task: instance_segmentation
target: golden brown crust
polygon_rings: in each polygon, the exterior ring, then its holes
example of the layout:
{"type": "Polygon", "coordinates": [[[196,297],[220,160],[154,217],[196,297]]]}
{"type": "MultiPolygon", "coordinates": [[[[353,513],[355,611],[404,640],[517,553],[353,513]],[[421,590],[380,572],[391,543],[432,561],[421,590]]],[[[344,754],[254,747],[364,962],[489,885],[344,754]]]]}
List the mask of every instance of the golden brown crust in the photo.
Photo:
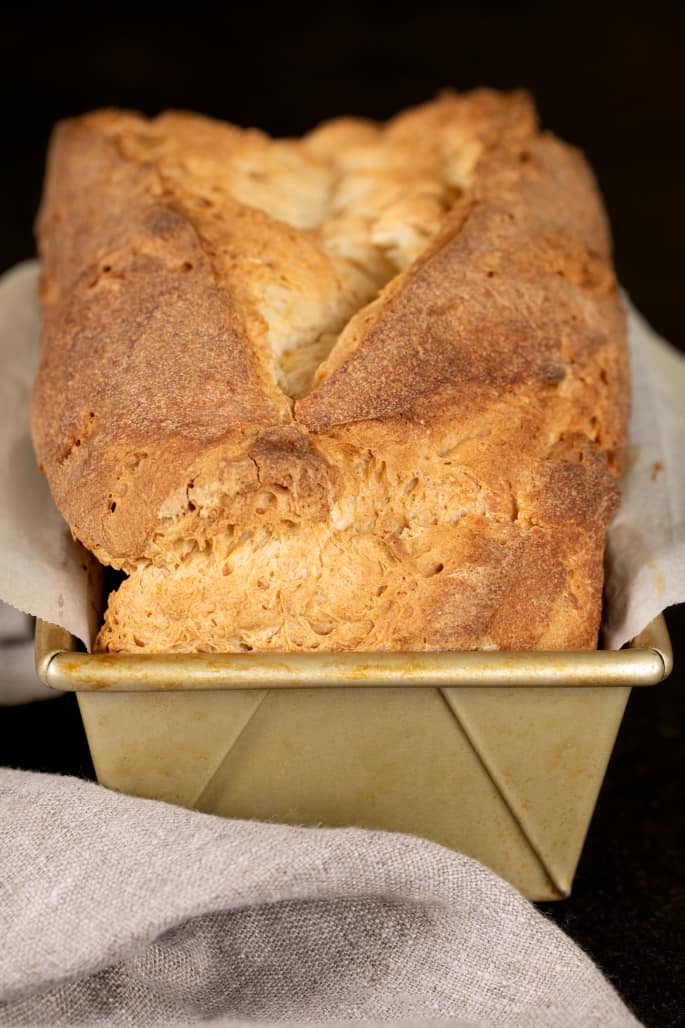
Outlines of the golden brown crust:
{"type": "Polygon", "coordinates": [[[595,185],[581,155],[538,130],[527,97],[483,92],[446,96],[382,125],[348,118],[327,124],[299,142],[279,141],[196,116],[170,113],[152,121],[118,111],[96,112],[57,128],[38,228],[43,264],[44,333],[33,405],[33,440],[56,500],[76,536],[101,558],[131,572],[111,602],[99,644],[108,649],[172,650],[587,647],[595,644],[600,616],[604,533],[614,505],[625,437],[628,395],[624,324],[610,262],[608,231],[595,185]]]}

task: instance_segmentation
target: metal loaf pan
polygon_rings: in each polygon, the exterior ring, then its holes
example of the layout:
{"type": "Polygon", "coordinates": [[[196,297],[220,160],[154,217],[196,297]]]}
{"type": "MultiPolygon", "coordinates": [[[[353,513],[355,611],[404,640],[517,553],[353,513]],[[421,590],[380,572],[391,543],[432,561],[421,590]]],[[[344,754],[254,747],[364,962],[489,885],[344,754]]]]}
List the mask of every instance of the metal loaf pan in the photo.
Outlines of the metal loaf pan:
{"type": "Polygon", "coordinates": [[[111,788],[220,815],[300,824],[351,825],[413,833],[478,858],[536,901],[567,896],[631,686],[655,685],[671,673],[672,653],[665,622],[661,616],[621,651],[290,654],[177,654],[161,655],[86,654],[66,631],[39,621],[35,632],[38,675],[46,685],[76,692],[99,782],[111,788]]]}

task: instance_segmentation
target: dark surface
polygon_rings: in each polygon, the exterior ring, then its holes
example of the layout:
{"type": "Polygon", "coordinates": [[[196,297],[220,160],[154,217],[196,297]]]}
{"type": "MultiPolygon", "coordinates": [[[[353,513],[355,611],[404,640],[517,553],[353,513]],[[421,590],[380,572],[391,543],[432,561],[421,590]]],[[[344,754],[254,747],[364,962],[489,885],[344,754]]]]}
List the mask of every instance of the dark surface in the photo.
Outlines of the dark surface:
{"type": "MultiPolygon", "coordinates": [[[[130,106],[152,113],[168,105],[195,109],[283,134],[303,131],[322,118],[345,112],[384,117],[405,105],[427,99],[441,86],[528,86],[536,95],[544,124],[584,148],[597,173],[611,218],[620,280],[653,326],[683,350],[682,295],[684,277],[683,155],[685,16],[675,5],[622,6],[544,5],[429,4],[411,13],[389,4],[323,4],[179,9],[179,14],[152,18],[139,8],[106,8],[107,20],[97,21],[90,6],[40,17],[32,10],[3,17],[3,159],[0,163],[0,270],[34,253],[31,226],[39,195],[47,133],[55,119],[103,104],[130,106]]],[[[685,1025],[685,683],[678,662],[672,679],[662,687],[633,691],[582,858],[571,899],[543,908],[594,957],[647,1026],[685,1025]]],[[[69,697],[1,712],[0,762],[29,769],[93,776],[75,700],[69,697]]],[[[685,622],[683,607],[668,617],[678,660],[685,622]]]]}
{"type": "MultiPolygon", "coordinates": [[[[685,1024],[685,693],[682,663],[669,680],[657,688],[633,689],[583,851],[570,900],[540,906],[596,960],[637,1015],[649,1026],[679,1026],[685,1024]]],[[[666,615],[677,655],[683,648],[676,645],[685,630],[685,608],[679,607],[666,615]]]]}

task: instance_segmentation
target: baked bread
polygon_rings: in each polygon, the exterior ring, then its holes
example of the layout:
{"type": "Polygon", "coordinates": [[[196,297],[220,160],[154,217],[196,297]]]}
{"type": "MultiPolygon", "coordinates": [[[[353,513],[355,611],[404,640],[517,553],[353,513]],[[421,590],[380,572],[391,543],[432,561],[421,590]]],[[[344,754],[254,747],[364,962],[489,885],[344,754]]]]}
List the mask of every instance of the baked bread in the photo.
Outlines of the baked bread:
{"type": "Polygon", "coordinates": [[[595,184],[581,154],[540,130],[528,96],[480,90],[466,95],[448,94],[381,124],[345,118],[325,124],[300,140],[279,140],[192,114],[168,112],[152,120],[112,109],[59,124],[54,135],[39,220],[44,328],[32,410],[34,446],[56,502],[77,538],[102,561],[128,574],[111,598],[96,645],[115,652],[588,648],[596,645],[601,610],[605,530],[617,500],[628,407],[625,325],[611,264],[608,230],[595,184]]]}

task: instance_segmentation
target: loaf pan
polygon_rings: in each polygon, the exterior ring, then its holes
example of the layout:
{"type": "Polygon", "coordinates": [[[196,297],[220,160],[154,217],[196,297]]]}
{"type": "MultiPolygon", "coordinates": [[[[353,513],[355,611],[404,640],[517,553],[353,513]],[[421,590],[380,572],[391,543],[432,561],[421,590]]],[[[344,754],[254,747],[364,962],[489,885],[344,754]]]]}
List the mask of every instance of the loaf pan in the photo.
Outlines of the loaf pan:
{"type": "Polygon", "coordinates": [[[83,653],[65,630],[37,621],[36,659],[39,678],[48,686],[76,692],[98,780],[111,789],[182,805],[222,816],[301,824],[362,827],[406,832],[428,838],[480,860],[536,901],[569,896],[578,859],[631,687],[657,684],[671,672],[672,652],[664,620],[660,616],[629,646],[619,651],[326,654],[138,655],[83,653]]]}

